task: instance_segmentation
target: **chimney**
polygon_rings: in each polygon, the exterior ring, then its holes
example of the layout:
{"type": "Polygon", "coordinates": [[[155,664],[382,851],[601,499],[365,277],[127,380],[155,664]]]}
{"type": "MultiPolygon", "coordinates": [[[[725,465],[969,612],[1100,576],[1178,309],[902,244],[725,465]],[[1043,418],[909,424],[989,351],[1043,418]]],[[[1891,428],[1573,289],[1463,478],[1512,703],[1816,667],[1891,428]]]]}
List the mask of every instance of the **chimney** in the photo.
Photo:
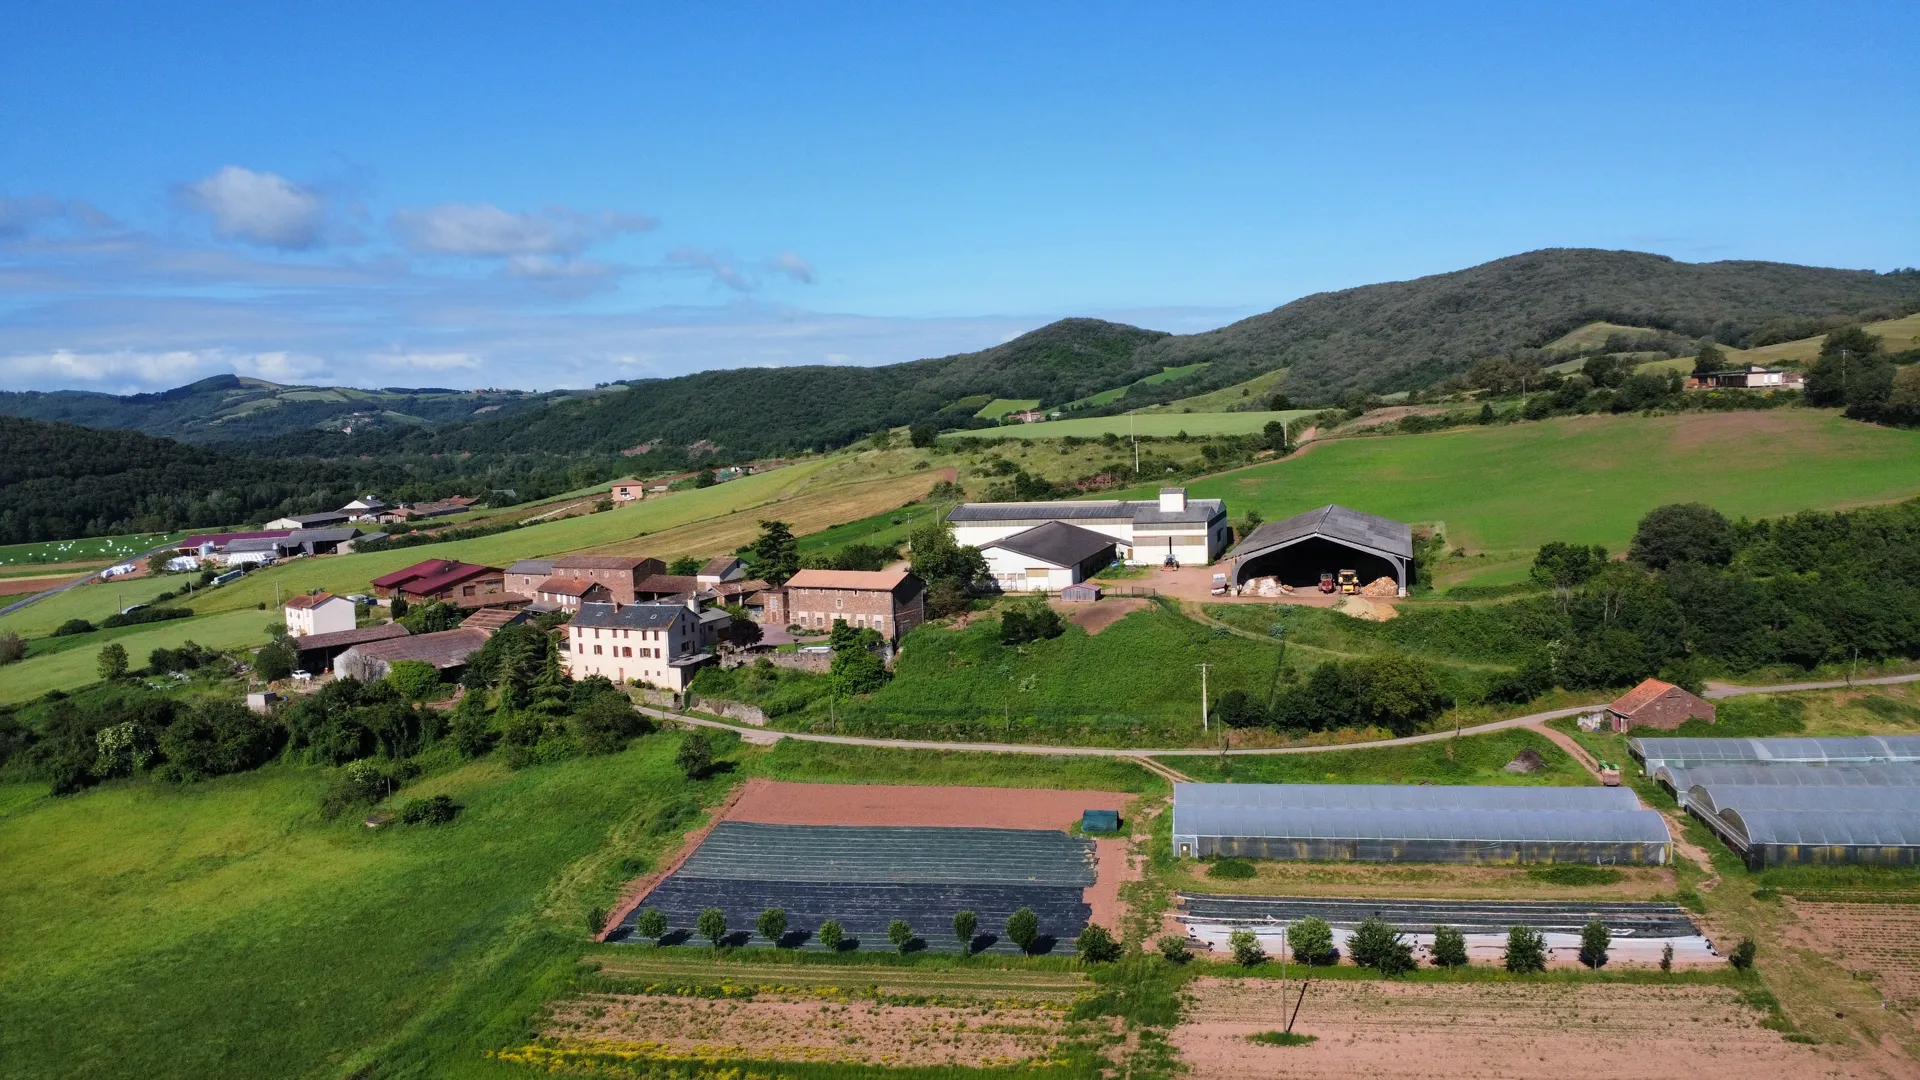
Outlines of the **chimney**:
{"type": "Polygon", "coordinates": [[[687,595],[686,605],[688,610],[696,614],[700,613],[701,609],[700,603],[697,594],[691,593],[687,595]]]}
{"type": "Polygon", "coordinates": [[[1177,513],[1184,512],[1187,508],[1187,497],[1185,488],[1175,487],[1161,488],[1159,496],[1159,510],[1168,513],[1177,513]]]}

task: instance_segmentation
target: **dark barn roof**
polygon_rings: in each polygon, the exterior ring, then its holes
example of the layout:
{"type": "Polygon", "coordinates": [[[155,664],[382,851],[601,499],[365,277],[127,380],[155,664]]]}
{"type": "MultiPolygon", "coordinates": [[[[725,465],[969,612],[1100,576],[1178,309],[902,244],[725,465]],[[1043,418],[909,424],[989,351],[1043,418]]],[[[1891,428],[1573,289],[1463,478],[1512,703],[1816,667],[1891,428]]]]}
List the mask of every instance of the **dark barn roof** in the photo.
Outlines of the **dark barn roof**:
{"type": "Polygon", "coordinates": [[[1260,526],[1238,545],[1234,553],[1241,560],[1276,550],[1312,536],[1316,536],[1399,559],[1411,559],[1413,555],[1411,527],[1404,523],[1330,504],[1320,508],[1260,526]]]}
{"type": "Polygon", "coordinates": [[[1110,557],[1115,543],[1113,537],[1063,522],[1046,523],[1002,539],[988,543],[984,547],[1004,549],[1043,560],[1061,567],[1071,568],[1103,553],[1110,557]]]}

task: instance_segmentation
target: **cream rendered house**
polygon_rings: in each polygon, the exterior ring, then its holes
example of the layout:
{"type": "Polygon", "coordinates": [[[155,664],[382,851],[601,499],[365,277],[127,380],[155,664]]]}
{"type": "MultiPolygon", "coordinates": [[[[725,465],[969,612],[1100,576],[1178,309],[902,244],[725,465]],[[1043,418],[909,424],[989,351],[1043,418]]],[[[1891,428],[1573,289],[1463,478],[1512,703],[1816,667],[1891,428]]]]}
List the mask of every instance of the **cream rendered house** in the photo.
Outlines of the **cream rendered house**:
{"type": "Polygon", "coordinates": [[[316,634],[336,633],[355,629],[355,604],[344,598],[323,592],[293,597],[284,604],[283,615],[289,637],[298,638],[316,634]]]}
{"type": "Polygon", "coordinates": [[[1232,537],[1223,500],[1188,498],[1185,488],[1163,488],[1157,500],[1081,500],[1023,503],[971,503],[958,506],[947,516],[958,544],[981,548],[1051,522],[1061,522],[1114,538],[1117,557],[1132,565],[1160,565],[1170,554],[1183,565],[1203,565],[1213,562],[1228,546],[1232,537]]]}

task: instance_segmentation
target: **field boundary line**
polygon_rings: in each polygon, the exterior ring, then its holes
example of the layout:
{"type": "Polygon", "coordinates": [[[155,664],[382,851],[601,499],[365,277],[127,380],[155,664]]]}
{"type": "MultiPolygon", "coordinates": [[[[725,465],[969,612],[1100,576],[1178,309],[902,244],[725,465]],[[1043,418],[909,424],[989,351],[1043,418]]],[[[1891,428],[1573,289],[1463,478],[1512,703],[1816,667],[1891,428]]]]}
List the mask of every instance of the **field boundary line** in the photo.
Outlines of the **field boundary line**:
{"type": "Polygon", "coordinates": [[[620,899],[609,913],[607,920],[592,940],[603,944],[645,900],[650,893],[681,867],[745,794],[750,786],[767,782],[759,778],[750,778],[733,788],[711,812],[707,822],[683,835],[683,843],[661,867],[628,883],[620,899]]]}

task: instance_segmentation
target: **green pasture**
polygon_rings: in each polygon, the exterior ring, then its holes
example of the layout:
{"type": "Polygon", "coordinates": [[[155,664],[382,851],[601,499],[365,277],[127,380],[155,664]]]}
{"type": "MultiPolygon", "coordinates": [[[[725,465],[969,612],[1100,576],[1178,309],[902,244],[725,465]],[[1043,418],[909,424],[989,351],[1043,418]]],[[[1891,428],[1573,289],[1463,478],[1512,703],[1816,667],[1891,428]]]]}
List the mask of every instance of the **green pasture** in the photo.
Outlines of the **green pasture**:
{"type": "Polygon", "coordinates": [[[942,436],[945,440],[967,437],[990,439],[1040,439],[1073,436],[1095,440],[1110,432],[1126,437],[1130,432],[1143,436],[1171,437],[1183,432],[1195,436],[1247,434],[1260,432],[1269,421],[1287,422],[1311,414],[1312,410],[1293,410],[1284,412],[1256,411],[1221,413],[1143,413],[1061,420],[966,431],[942,436]]]}
{"type": "Polygon", "coordinates": [[[125,648],[131,669],[144,667],[153,648],[176,648],[188,640],[223,651],[267,642],[266,625],[279,620],[280,612],[249,609],[118,629],[52,640],[58,645],[0,669],[0,704],[29,700],[53,689],[71,690],[97,680],[97,658],[102,647],[114,642],[125,648]]]}
{"type": "Polygon", "coordinates": [[[1136,415],[1170,412],[1175,413],[1191,412],[1198,413],[1219,412],[1257,402],[1263,402],[1282,385],[1287,373],[1287,368],[1278,368],[1232,386],[1162,404],[1146,406],[1136,411],[1136,415]]]}
{"type": "Polygon", "coordinates": [[[798,550],[802,556],[830,553],[855,543],[903,545],[909,533],[925,524],[944,508],[924,503],[917,503],[830,527],[798,538],[798,550]]]}
{"type": "Polygon", "coordinates": [[[975,416],[979,418],[998,420],[1010,413],[1025,411],[1037,408],[1041,399],[1010,399],[996,398],[981,407],[975,416]]]}
{"type": "Polygon", "coordinates": [[[40,564],[79,562],[107,562],[134,557],[162,544],[180,539],[187,534],[176,532],[100,537],[0,546],[0,568],[40,564]]]}
{"type": "Polygon", "coordinates": [[[806,478],[821,467],[816,461],[745,477],[709,488],[686,491],[595,514],[558,519],[486,537],[362,554],[290,560],[214,591],[192,605],[203,613],[250,607],[263,602],[272,608],[277,594],[283,598],[318,588],[338,593],[366,591],[372,579],[427,559],[446,558],[504,567],[516,559],[566,553],[606,546],[681,525],[752,508],[776,497],[783,489],[806,478]]]}
{"type": "Polygon", "coordinates": [[[1068,410],[1107,405],[1124,397],[1133,387],[1154,385],[1186,377],[1209,366],[1211,362],[1202,362],[1194,364],[1164,368],[1159,372],[1142,378],[1125,386],[1113,388],[1066,404],[1062,408],[1068,410]]]}
{"type": "Polygon", "coordinates": [[[1414,523],[1444,523],[1448,546],[1503,552],[1529,551],[1550,540],[1600,544],[1623,551],[1641,516],[1659,504],[1705,501],[1732,517],[1762,517],[1906,498],[1920,493],[1920,432],[1860,424],[1826,411],[1794,409],[1701,415],[1577,417],[1421,435],[1327,440],[1289,458],[1190,482],[1191,496],[1224,498],[1235,519],[1255,508],[1269,521],[1331,503],[1414,523]]]}
{"type": "MultiPolygon", "coordinates": [[[[184,587],[187,582],[195,579],[185,575],[161,575],[109,581],[94,581],[71,588],[0,618],[0,631],[11,630],[28,638],[43,636],[70,619],[79,618],[96,623],[119,612],[125,606],[147,602],[160,593],[184,587]]],[[[10,597],[8,603],[25,597],[10,597]]]]}
{"type": "Polygon", "coordinates": [[[1660,331],[1643,327],[1636,327],[1600,321],[1596,321],[1581,326],[1544,346],[1544,351],[1560,352],[1599,348],[1605,345],[1608,338],[1617,335],[1632,338],[1659,336],[1660,331]]]}

